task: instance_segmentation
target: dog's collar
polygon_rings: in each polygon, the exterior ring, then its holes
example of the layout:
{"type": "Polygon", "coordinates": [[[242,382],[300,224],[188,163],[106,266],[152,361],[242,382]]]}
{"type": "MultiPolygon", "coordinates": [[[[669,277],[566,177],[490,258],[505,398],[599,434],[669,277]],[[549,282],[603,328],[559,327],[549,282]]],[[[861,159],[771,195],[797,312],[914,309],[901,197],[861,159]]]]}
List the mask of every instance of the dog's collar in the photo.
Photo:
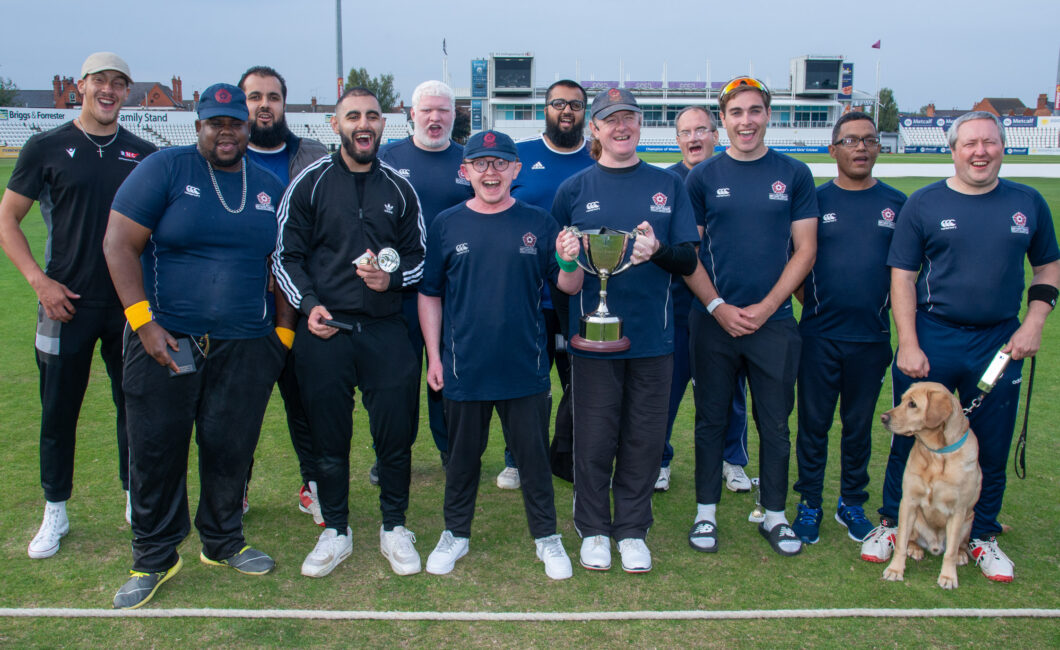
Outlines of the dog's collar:
{"type": "Polygon", "coordinates": [[[949,453],[958,449],[965,443],[970,433],[970,429],[967,429],[963,437],[954,443],[939,449],[933,449],[924,444],[925,448],[934,453],[941,454],[949,453]]]}

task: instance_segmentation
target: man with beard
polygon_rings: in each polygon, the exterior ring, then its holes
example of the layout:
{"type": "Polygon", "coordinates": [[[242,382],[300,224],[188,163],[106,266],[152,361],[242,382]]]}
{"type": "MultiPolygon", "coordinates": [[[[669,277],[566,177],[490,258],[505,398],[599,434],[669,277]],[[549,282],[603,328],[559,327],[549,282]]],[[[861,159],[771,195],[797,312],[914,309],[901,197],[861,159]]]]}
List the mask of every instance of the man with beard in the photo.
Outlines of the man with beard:
{"type": "Polygon", "coordinates": [[[402,292],[413,291],[422,277],[425,233],[417,196],[410,183],[376,157],[385,122],[378,100],[369,90],[357,87],[344,92],[330,124],[343,141],[339,152],[310,164],[289,186],[278,213],[280,232],[272,263],[277,282],[290,304],[306,316],[298,321],[293,350],[297,375],[313,441],[319,501],[326,528],[302,565],[303,576],[324,577],[352,552],[352,530],[349,526],[349,456],[355,388],[360,387],[378,460],[382,523],[379,548],[399,576],[417,573],[422,568],[412,532],[405,528],[405,512],[408,507],[412,441],[415,431],[419,365],[408,340],[408,329],[402,314],[402,292]],[[384,248],[394,249],[400,257],[399,267],[390,272],[379,268],[377,254],[384,248]]]}
{"type": "MultiPolygon", "coordinates": [[[[463,147],[451,139],[455,109],[455,96],[451,88],[443,82],[432,80],[421,83],[413,92],[410,114],[415,131],[409,138],[384,146],[379,153],[379,158],[412,184],[420,201],[423,218],[427,229],[439,213],[472,197],[473,193],[469,182],[462,173],[463,147]]],[[[429,424],[436,447],[439,451],[443,467],[448,463],[448,438],[443,413],[441,394],[428,386],[428,410],[429,424]]],[[[410,292],[405,295],[403,309],[409,328],[409,337],[417,357],[422,361],[424,345],[419,323],[416,293],[410,292]]],[[[417,398],[414,416],[417,423],[419,418],[419,402],[417,398]]]]}
{"type": "MultiPolygon", "coordinates": [[[[255,66],[243,73],[238,85],[246,93],[250,120],[250,140],[247,151],[248,159],[272,171],[285,185],[313,161],[327,155],[326,147],[314,139],[297,137],[288,129],[285,117],[287,90],[284,78],[273,68],[265,66],[255,66]]],[[[277,383],[284,403],[291,440],[298,459],[302,483],[299,492],[299,509],[314,516],[315,523],[322,524],[313,475],[312,443],[292,362],[288,361],[277,383]]],[[[274,302],[278,313],[277,322],[283,324],[282,331],[289,348],[294,336],[294,323],[298,314],[281,298],[274,302]]],[[[244,494],[244,512],[250,506],[244,494]]]]}
{"type": "MultiPolygon", "coordinates": [[[[671,388],[666,439],[659,476],[655,485],[655,491],[669,491],[671,477],[671,464],[674,452],[670,439],[678,410],[691,377],[688,318],[692,303],[692,294],[681,276],[675,275],[670,289],[674,307],[675,339],[674,367],[671,388]]],[[[713,155],[717,137],[717,127],[708,109],[696,105],[682,108],[674,119],[678,144],[683,160],[667,168],[685,179],[692,168],[713,155]]],[[[738,376],[726,435],[723,466],[723,474],[727,488],[734,492],[749,492],[751,484],[743,469],[747,462],[747,435],[745,374],[741,371],[738,376]]]]}
{"type": "Polygon", "coordinates": [[[275,246],[277,228],[273,216],[284,189],[274,175],[246,161],[245,150],[249,135],[245,97],[238,87],[221,83],[205,89],[198,104],[197,145],[171,148],[153,155],[131,174],[115,196],[104,244],[104,255],[129,324],[124,341],[124,386],[128,419],[134,565],[130,577],[114,597],[114,608],[136,609],[151,599],[158,587],[179,571],[183,563],[176,549],[190,531],[186,481],[188,451],[193,429],[199,449],[200,498],[195,521],[202,543],[201,562],[211,566],[229,566],[244,574],[262,575],[275,565],[270,556],[247,545],[243,535],[241,497],[268,400],[287,353],[266,307],[270,255],[275,246]]]}
{"type": "MultiPolygon", "coordinates": [[[[46,505],[41,527],[27,548],[30,559],[49,558],[59,550],[61,538],[70,530],[65,506],[72,493],[75,440],[77,424],[97,339],[111,384],[112,397],[117,408],[117,433],[120,481],[128,494],[128,462],[125,406],[122,392],[121,334],[125,321],[101,252],[111,202],[123,179],[157,148],[119,127],[117,116],[128,95],[132,77],[127,63],[113,53],[101,52],[90,55],[83,64],[77,90],[84,96],[80,117],[50,131],[31,137],[22,150],[0,204],[0,245],[38,295],[36,355],[40,376],[41,421],[40,436],[40,470],[46,505]],[[19,225],[37,199],[48,230],[46,269],[41,270],[19,225]]],[[[130,517],[127,496],[126,519],[130,517]]]]}
{"type": "MultiPolygon", "coordinates": [[[[585,89],[575,81],[563,79],[554,83],[547,89],[545,107],[545,132],[538,137],[516,143],[520,159],[527,162],[512,184],[512,196],[550,212],[558,185],[575,173],[593,164],[584,135],[586,100],[585,89]]],[[[550,365],[554,362],[563,388],[563,395],[556,416],[556,431],[553,446],[553,472],[567,480],[572,480],[572,433],[571,429],[569,359],[566,350],[568,297],[562,292],[553,291],[547,283],[542,293],[542,306],[547,334],[547,348],[550,365]]],[[[497,487],[504,489],[518,489],[521,484],[519,472],[510,452],[505,449],[505,467],[496,479],[497,487]]]]}

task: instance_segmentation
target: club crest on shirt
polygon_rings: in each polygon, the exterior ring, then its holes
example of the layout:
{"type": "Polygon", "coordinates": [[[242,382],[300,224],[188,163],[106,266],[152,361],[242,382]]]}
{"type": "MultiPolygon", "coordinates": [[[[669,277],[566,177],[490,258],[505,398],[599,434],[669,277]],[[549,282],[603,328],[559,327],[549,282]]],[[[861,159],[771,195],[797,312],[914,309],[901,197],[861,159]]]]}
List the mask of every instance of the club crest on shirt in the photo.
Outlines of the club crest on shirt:
{"type": "Polygon", "coordinates": [[[275,212],[275,207],[271,203],[271,198],[266,192],[261,192],[256,196],[258,203],[255,205],[255,209],[264,211],[275,212]]]}
{"type": "Polygon", "coordinates": [[[895,220],[896,214],[892,208],[888,207],[881,211],[881,218],[878,222],[878,226],[893,229],[895,228],[895,220]]]}
{"type": "Polygon", "coordinates": [[[786,191],[786,186],[782,181],[778,180],[771,185],[771,191],[769,194],[769,199],[772,200],[788,201],[789,197],[786,191]]]}
{"type": "Polygon", "coordinates": [[[466,176],[462,167],[458,168],[458,174],[455,180],[456,183],[462,185],[470,185],[470,183],[466,176]]]}
{"type": "Polygon", "coordinates": [[[835,212],[831,212],[823,215],[821,219],[821,223],[833,223],[837,221],[837,216],[835,212]]]}
{"type": "Polygon", "coordinates": [[[522,237],[522,245],[519,250],[521,254],[525,254],[536,255],[537,251],[536,246],[537,238],[532,232],[527,232],[522,237]]]}
{"type": "Polygon", "coordinates": [[[667,213],[667,214],[671,213],[671,206],[667,205],[668,198],[665,194],[658,192],[652,196],[652,204],[650,207],[651,212],[667,213]]]}
{"type": "Polygon", "coordinates": [[[1027,217],[1021,212],[1017,212],[1011,217],[1014,224],[1011,228],[1011,232],[1015,234],[1029,234],[1029,229],[1027,225],[1027,217]]]}

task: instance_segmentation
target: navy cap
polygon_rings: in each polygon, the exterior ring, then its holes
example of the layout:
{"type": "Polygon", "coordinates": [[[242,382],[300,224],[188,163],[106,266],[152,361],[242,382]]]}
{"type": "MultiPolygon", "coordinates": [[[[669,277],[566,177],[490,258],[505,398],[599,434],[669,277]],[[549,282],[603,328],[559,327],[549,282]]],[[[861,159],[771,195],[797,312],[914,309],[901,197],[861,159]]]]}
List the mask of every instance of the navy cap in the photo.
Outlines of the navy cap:
{"type": "Polygon", "coordinates": [[[469,160],[489,156],[513,162],[518,160],[517,148],[512,138],[503,133],[491,130],[477,133],[470,138],[464,148],[464,159],[469,160]]]}
{"type": "Polygon", "coordinates": [[[226,116],[247,122],[249,114],[246,102],[246,95],[239,87],[225,83],[219,83],[210,86],[201,94],[197,109],[198,119],[203,120],[219,116],[226,116]]]}
{"type": "Polygon", "coordinates": [[[591,106],[591,119],[603,119],[616,112],[626,110],[638,113],[642,113],[632,92],[624,88],[613,88],[600,92],[593,100],[591,106]]]}

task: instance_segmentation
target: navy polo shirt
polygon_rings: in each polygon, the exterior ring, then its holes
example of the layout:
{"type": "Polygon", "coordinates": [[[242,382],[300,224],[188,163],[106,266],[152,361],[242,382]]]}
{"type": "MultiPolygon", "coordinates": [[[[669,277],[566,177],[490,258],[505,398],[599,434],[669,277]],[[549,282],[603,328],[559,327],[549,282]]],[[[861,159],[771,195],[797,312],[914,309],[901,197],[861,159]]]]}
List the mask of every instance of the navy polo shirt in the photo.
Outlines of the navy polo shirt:
{"type": "Polygon", "coordinates": [[[410,182],[417,194],[424,220],[425,228],[429,229],[435,217],[443,211],[473,197],[474,193],[469,182],[460,168],[463,158],[463,147],[452,141],[445,150],[427,151],[416,146],[411,137],[380,147],[378,156],[380,161],[395,169],[399,174],[410,182]]]}
{"type": "MultiPolygon", "coordinates": [[[[689,172],[686,183],[697,222],[705,230],[698,255],[719,294],[728,304],[745,307],[762,301],[779,279],[790,257],[791,247],[791,224],[796,221],[820,216],[812,176],[806,164],[770,149],[763,157],[753,161],[736,160],[727,154],[713,156],[699,164],[689,172]]],[[[792,317],[790,297],[776,311],[770,320],[792,317]]],[[[705,312],[705,308],[697,298],[692,307],[705,312]]]]}
{"type": "Polygon", "coordinates": [[[1035,267],[1060,259],[1051,213],[1043,197],[1031,187],[999,178],[998,186],[984,195],[967,195],[950,189],[944,180],[933,183],[913,193],[902,210],[887,260],[888,266],[909,271],[919,271],[917,282],[917,308],[947,321],[963,325],[988,326],[1016,317],[1021,307],[1024,284],[1024,257],[1035,267]]]}
{"type": "MultiPolygon", "coordinates": [[[[113,209],[153,232],[141,258],[144,288],[156,320],[167,330],[198,336],[208,333],[219,339],[257,338],[268,334],[273,326],[268,304],[269,257],[275,247],[277,236],[276,211],[285,189],[273,174],[248,160],[246,167],[246,197],[244,209],[235,215],[224,210],[211,180],[206,161],[194,145],[165,149],[147,158],[127,177],[114,198],[113,209]]],[[[243,191],[242,172],[213,171],[228,208],[238,209],[243,191]]]]}
{"type": "Polygon", "coordinates": [[[445,398],[457,401],[486,401],[511,399],[548,391],[550,366],[546,345],[546,330],[540,303],[541,289],[547,281],[555,282],[559,272],[554,249],[559,227],[551,215],[541,209],[518,201],[507,210],[494,214],[479,213],[461,204],[439,214],[429,230],[423,278],[418,291],[424,295],[442,298],[443,314],[441,342],[445,398]]]}
{"type": "MultiPolygon", "coordinates": [[[[552,212],[561,226],[573,225],[582,230],[598,229],[604,227],[631,232],[643,221],[649,221],[659,242],[670,245],[696,241],[698,236],[684,184],[677,175],[640,161],[633,167],[614,169],[597,164],[580,172],[563,183],[557,192],[552,212]]],[[[673,352],[673,313],[669,289],[672,275],[655,264],[650,262],[637,265],[608,280],[608,309],[623,318],[623,333],[631,340],[631,348],[621,353],[596,354],[568,347],[568,352],[581,356],[614,359],[662,356],[673,352]]],[[[570,299],[570,327],[572,332],[579,332],[581,315],[595,311],[599,303],[599,280],[595,275],[585,274],[582,291],[570,299]]],[[[633,247],[630,240],[627,256],[633,247]]]]}
{"type": "Polygon", "coordinates": [[[886,261],[898,216],[907,198],[903,193],[878,180],[871,188],[855,191],[841,188],[831,180],[817,188],[818,203],[822,215],[817,229],[817,254],[815,263],[804,283],[804,299],[800,328],[802,334],[820,336],[839,341],[870,342],[890,340],[888,305],[890,282],[890,271],[886,261]]]}

